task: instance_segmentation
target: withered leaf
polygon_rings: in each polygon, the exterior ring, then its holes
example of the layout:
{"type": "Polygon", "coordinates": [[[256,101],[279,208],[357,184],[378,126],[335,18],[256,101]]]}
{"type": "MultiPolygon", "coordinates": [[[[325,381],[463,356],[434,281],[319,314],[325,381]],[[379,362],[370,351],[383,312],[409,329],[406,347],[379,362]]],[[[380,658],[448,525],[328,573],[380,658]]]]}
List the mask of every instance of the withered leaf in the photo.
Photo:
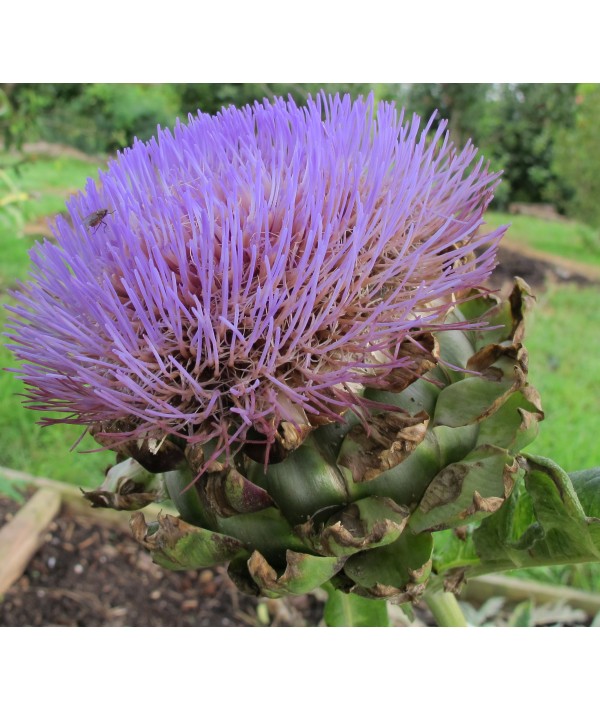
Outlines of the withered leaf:
{"type": "Polygon", "coordinates": [[[389,412],[373,415],[370,420],[368,433],[362,424],[356,425],[347,435],[340,453],[339,464],[349,469],[355,482],[368,481],[393,468],[405,460],[424,439],[429,421],[429,415],[425,411],[421,411],[414,416],[404,412],[389,412]]]}

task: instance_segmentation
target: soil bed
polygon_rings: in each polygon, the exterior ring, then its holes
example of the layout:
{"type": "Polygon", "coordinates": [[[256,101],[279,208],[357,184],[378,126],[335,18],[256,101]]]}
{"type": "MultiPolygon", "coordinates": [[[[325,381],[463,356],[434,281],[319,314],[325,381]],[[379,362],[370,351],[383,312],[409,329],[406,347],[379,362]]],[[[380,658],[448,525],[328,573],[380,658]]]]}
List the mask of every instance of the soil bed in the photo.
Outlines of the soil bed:
{"type": "MultiPolygon", "coordinates": [[[[43,545],[31,561],[25,574],[9,590],[0,601],[0,626],[80,626],[89,627],[122,626],[184,627],[191,626],[238,627],[262,625],[275,626],[317,626],[322,618],[322,604],[312,595],[276,600],[255,599],[239,592],[222,568],[177,572],[168,571],[153,563],[150,556],[126,532],[97,524],[86,516],[62,514],[50,526],[43,545]],[[257,607],[260,603],[262,608],[258,616],[257,607]]],[[[20,506],[10,499],[0,498],[0,525],[4,524],[20,506]]]]}
{"type": "Polygon", "coordinates": [[[516,276],[520,277],[526,281],[535,293],[544,289],[548,281],[576,283],[582,286],[600,285],[600,270],[593,269],[552,255],[541,255],[532,250],[511,245],[500,247],[498,251],[498,265],[493,272],[489,281],[492,287],[496,289],[512,284],[516,276]]]}

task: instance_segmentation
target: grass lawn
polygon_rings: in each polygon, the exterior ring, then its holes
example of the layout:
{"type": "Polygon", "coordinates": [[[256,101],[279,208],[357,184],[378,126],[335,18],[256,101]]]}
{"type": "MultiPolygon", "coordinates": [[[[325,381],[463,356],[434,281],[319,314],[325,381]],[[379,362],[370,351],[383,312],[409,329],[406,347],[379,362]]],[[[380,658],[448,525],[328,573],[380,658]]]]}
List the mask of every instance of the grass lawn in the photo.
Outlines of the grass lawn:
{"type": "MultiPolygon", "coordinates": [[[[29,220],[41,216],[50,216],[64,209],[65,201],[70,193],[83,189],[88,177],[97,178],[99,168],[104,168],[104,164],[85,161],[70,157],[50,158],[39,157],[21,165],[17,176],[11,170],[11,176],[21,189],[31,195],[32,199],[24,203],[25,218],[29,220]]],[[[0,155],[0,163],[7,166],[11,160],[0,155]]]]}
{"type": "Polygon", "coordinates": [[[525,342],[529,352],[529,380],[540,392],[546,419],[541,423],[539,436],[527,450],[554,459],[565,471],[574,471],[600,465],[600,357],[600,290],[595,287],[581,288],[574,285],[552,286],[538,297],[538,305],[527,333],[525,342]]]}
{"type": "MultiPolygon", "coordinates": [[[[30,472],[39,476],[58,479],[83,486],[96,486],[102,481],[104,468],[114,460],[114,455],[108,451],[84,455],[69,450],[81,434],[81,427],[62,425],[40,428],[36,423],[41,413],[23,408],[20,401],[21,385],[12,374],[2,369],[16,366],[12,354],[4,348],[0,349],[0,465],[30,472]]],[[[97,177],[97,166],[71,158],[54,159],[40,159],[22,166],[18,177],[11,176],[20,188],[34,197],[24,204],[25,219],[32,220],[44,216],[51,216],[64,209],[65,201],[70,192],[82,189],[88,176],[97,177]]],[[[35,241],[30,237],[18,237],[14,226],[8,220],[0,221],[0,297],[3,303],[11,303],[7,290],[15,286],[17,281],[26,278],[29,266],[28,251],[35,241]]],[[[97,448],[96,444],[89,436],[76,448],[80,450],[97,448]]],[[[4,331],[7,313],[0,307],[0,330],[4,331]]],[[[0,156],[0,164],[6,164],[9,160],[0,156]]]]}
{"type": "Polygon", "coordinates": [[[498,212],[487,212],[486,217],[486,223],[493,228],[506,224],[511,225],[504,239],[509,243],[521,244],[536,250],[593,266],[600,267],[600,232],[586,225],[574,222],[554,222],[524,215],[514,215],[498,212]]]}
{"type": "MultiPolygon", "coordinates": [[[[51,217],[65,209],[65,201],[70,194],[83,188],[88,177],[97,178],[98,165],[71,158],[60,158],[46,159],[40,158],[20,166],[18,174],[10,170],[6,171],[14,183],[18,185],[20,191],[27,192],[31,198],[21,204],[25,221],[29,222],[42,218],[51,217]]],[[[3,292],[14,285],[17,280],[26,277],[29,263],[28,251],[35,241],[30,237],[18,236],[14,223],[0,215],[0,244],[2,251],[0,262],[0,290],[3,292]]],[[[0,153],[0,164],[9,165],[12,161],[0,153]]]]}

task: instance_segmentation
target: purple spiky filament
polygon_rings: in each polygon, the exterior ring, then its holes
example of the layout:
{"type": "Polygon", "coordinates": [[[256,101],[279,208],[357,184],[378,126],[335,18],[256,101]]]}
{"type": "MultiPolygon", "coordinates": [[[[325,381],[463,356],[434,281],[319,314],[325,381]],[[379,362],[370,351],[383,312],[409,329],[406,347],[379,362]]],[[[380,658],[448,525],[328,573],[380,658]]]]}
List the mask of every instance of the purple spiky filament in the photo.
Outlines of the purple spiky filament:
{"type": "Polygon", "coordinates": [[[12,310],[12,349],[25,363],[18,372],[28,387],[28,407],[67,414],[61,421],[90,425],[120,420],[129,424],[115,436],[125,440],[173,434],[195,444],[218,438],[217,451],[229,451],[243,442],[251,429],[271,442],[283,421],[301,428],[311,422],[334,420],[359,402],[361,386],[384,387],[397,368],[411,369],[401,344],[423,332],[449,328],[441,323],[457,293],[481,284],[492,270],[502,229],[483,235],[478,232],[499,177],[474,159],[477,151],[470,143],[457,152],[442,125],[432,136],[416,117],[406,123],[391,104],[321,95],[303,108],[281,99],[240,109],[228,108],[213,117],[201,114],[146,143],[135,143],[68,204],[71,223],[59,216],[55,230],[56,243],[46,242],[33,249],[31,280],[16,295],[19,304],[12,310]],[[85,216],[106,208],[112,213],[91,230],[85,216]],[[465,256],[477,247],[477,257],[469,262],[465,256]]]}

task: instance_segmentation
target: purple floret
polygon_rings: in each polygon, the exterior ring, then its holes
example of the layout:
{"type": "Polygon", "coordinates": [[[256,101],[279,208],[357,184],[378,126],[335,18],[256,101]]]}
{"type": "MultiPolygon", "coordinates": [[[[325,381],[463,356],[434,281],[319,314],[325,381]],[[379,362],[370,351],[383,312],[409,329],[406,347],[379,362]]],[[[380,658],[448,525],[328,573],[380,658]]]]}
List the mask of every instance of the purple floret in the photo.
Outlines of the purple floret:
{"type": "Polygon", "coordinates": [[[424,333],[449,328],[442,322],[458,296],[483,283],[492,270],[503,227],[485,235],[478,232],[500,176],[490,173],[470,143],[458,152],[442,126],[433,133],[416,118],[406,122],[392,104],[321,95],[302,108],[282,99],[237,109],[228,107],[215,116],[201,114],[146,143],[136,142],[68,204],[70,220],[58,216],[53,241],[33,248],[31,280],[16,294],[18,305],[12,309],[12,350],[25,362],[18,372],[28,387],[27,406],[66,414],[62,421],[94,426],[119,421],[117,439],[175,436],[200,445],[216,438],[217,450],[229,451],[254,436],[272,442],[283,423],[299,430],[339,419],[344,411],[364,403],[359,394],[366,384],[383,389],[412,365],[404,347],[424,333]],[[90,228],[89,215],[107,209],[102,222],[90,228]]]}

